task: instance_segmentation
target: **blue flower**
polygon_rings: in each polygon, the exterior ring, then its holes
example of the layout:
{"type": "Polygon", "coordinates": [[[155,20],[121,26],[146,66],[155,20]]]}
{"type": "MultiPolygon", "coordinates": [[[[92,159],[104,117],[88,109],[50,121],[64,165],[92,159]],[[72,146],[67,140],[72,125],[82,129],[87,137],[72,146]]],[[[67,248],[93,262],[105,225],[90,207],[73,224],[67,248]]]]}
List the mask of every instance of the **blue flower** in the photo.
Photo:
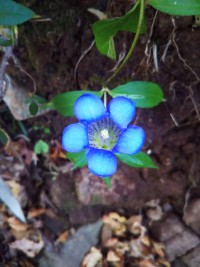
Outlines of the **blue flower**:
{"type": "Polygon", "coordinates": [[[64,129],[62,137],[62,146],[66,151],[75,153],[86,149],[86,154],[89,170],[96,175],[103,177],[111,176],[116,172],[117,166],[117,160],[115,153],[129,154],[132,155],[138,153],[141,149],[144,143],[145,137],[145,132],[140,126],[128,126],[135,116],[136,110],[135,103],[131,100],[125,97],[121,96],[115,98],[110,101],[107,110],[100,98],[91,94],[84,94],[78,98],[74,106],[75,115],[80,122],[69,125],[64,129]]]}

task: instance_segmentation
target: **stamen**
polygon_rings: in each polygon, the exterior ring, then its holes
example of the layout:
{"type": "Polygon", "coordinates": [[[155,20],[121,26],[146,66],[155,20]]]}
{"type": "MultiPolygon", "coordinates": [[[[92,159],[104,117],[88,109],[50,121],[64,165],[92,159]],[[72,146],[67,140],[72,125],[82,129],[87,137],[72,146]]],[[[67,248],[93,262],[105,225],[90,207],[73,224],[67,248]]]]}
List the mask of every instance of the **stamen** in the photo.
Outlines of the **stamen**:
{"type": "Polygon", "coordinates": [[[103,129],[102,131],[101,129],[101,137],[104,139],[109,139],[109,133],[107,129],[103,129]]]}
{"type": "Polygon", "coordinates": [[[104,117],[104,118],[94,122],[88,125],[88,134],[89,144],[92,148],[93,147],[101,149],[112,150],[112,149],[116,143],[121,133],[121,129],[108,117],[104,117]]]}

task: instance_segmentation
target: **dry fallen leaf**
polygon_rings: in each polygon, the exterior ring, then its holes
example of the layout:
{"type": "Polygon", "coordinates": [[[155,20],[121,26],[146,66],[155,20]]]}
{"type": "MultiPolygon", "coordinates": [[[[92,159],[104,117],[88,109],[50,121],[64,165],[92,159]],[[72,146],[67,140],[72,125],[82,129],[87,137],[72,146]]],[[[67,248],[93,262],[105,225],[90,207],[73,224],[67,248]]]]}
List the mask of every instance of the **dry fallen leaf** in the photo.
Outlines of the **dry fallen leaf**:
{"type": "Polygon", "coordinates": [[[160,205],[160,200],[158,199],[154,199],[150,201],[145,204],[146,208],[147,206],[147,210],[146,214],[148,218],[152,221],[157,221],[161,219],[163,215],[163,213],[162,209],[160,205]]]}
{"type": "Polygon", "coordinates": [[[144,236],[146,232],[146,228],[143,226],[142,225],[142,216],[140,215],[136,216],[131,216],[126,222],[126,224],[128,231],[136,237],[140,236],[144,236]]]}
{"type": "Polygon", "coordinates": [[[67,159],[66,158],[66,153],[62,148],[61,144],[60,143],[56,141],[55,144],[55,146],[51,147],[50,155],[50,159],[57,160],[59,158],[67,159]]]}
{"type": "Polygon", "coordinates": [[[88,11],[93,14],[99,19],[101,20],[106,19],[107,19],[107,14],[106,14],[103,12],[94,8],[88,8],[88,11]]]}
{"type": "Polygon", "coordinates": [[[102,266],[101,262],[103,257],[100,251],[101,250],[99,250],[94,247],[93,246],[90,250],[89,254],[86,255],[83,260],[81,267],[98,267],[96,266],[100,267],[102,266]]]}
{"type": "Polygon", "coordinates": [[[106,257],[108,263],[112,264],[113,267],[122,267],[124,266],[123,259],[120,258],[114,251],[110,250],[107,255],[107,259],[106,257]]]}
{"type": "Polygon", "coordinates": [[[159,266],[167,267],[171,267],[171,266],[170,262],[165,259],[159,259],[158,262],[159,266]]]}
{"type": "Polygon", "coordinates": [[[131,241],[129,243],[130,247],[130,251],[129,255],[132,257],[137,258],[145,258],[151,255],[152,254],[151,252],[151,248],[147,247],[143,244],[142,243],[140,239],[131,239],[131,241]]]}
{"type": "Polygon", "coordinates": [[[160,203],[160,200],[158,199],[153,199],[145,203],[145,206],[149,208],[153,208],[157,207],[160,203]]]}
{"type": "MultiPolygon", "coordinates": [[[[129,266],[146,267],[170,267],[169,263],[166,259],[163,244],[155,242],[149,237],[148,232],[146,227],[142,225],[142,216],[132,216],[128,219],[113,212],[109,214],[104,216],[103,219],[104,225],[102,231],[101,239],[101,243],[103,250],[104,255],[107,253],[106,259],[102,254],[102,258],[101,265],[90,265],[93,267],[97,267],[102,266],[102,261],[105,266],[120,267],[124,267],[124,261],[129,266]]],[[[159,201],[153,201],[148,204],[148,209],[155,209],[155,206],[158,205],[159,201]]],[[[89,267],[86,265],[82,265],[82,267],[89,267]]]]}
{"type": "Polygon", "coordinates": [[[138,264],[138,267],[157,267],[158,265],[150,260],[146,259],[142,260],[140,260],[138,264]]]}
{"type": "Polygon", "coordinates": [[[23,223],[18,220],[17,218],[13,217],[9,217],[7,220],[8,223],[10,227],[16,231],[26,231],[29,227],[31,225],[25,224],[23,223]]]}
{"type": "Polygon", "coordinates": [[[126,222],[126,218],[124,216],[120,216],[118,213],[112,212],[108,214],[108,217],[112,220],[113,220],[117,221],[121,223],[125,223],[126,222]]]}
{"type": "Polygon", "coordinates": [[[41,251],[44,246],[44,243],[41,237],[40,240],[40,241],[36,243],[31,240],[24,238],[23,239],[14,241],[10,244],[10,248],[22,251],[24,253],[29,257],[33,258],[34,257],[41,251]]]}
{"type": "Polygon", "coordinates": [[[155,242],[152,242],[154,249],[156,254],[160,256],[158,257],[164,258],[165,256],[164,249],[164,245],[160,243],[153,241],[155,242]]]}
{"type": "Polygon", "coordinates": [[[147,210],[146,214],[148,218],[152,221],[157,221],[162,219],[163,213],[162,208],[159,206],[155,207],[157,208],[151,208],[147,210]]]}
{"type": "Polygon", "coordinates": [[[19,195],[21,190],[21,185],[15,181],[13,180],[9,180],[11,181],[6,181],[6,183],[9,187],[11,191],[15,198],[16,196],[16,199],[19,195]]]}
{"type": "Polygon", "coordinates": [[[39,208],[37,209],[32,209],[32,210],[28,212],[28,217],[27,215],[28,219],[29,219],[39,216],[45,213],[46,211],[46,209],[44,208],[39,208]]]}
{"type": "Polygon", "coordinates": [[[113,249],[111,248],[115,248],[115,247],[119,241],[118,240],[117,238],[110,238],[110,239],[106,241],[103,245],[103,247],[113,249]]]}
{"type": "Polygon", "coordinates": [[[151,247],[152,244],[150,238],[148,236],[144,236],[140,238],[141,243],[148,247],[151,247]]]}
{"type": "Polygon", "coordinates": [[[103,222],[110,225],[114,235],[119,236],[124,236],[126,231],[125,222],[126,222],[126,218],[117,214],[113,212],[109,214],[104,216],[102,220],[103,220],[103,222]]]}
{"type": "Polygon", "coordinates": [[[65,241],[67,240],[69,236],[69,232],[67,231],[63,231],[65,232],[61,233],[55,242],[55,244],[67,242],[65,241]]]}
{"type": "Polygon", "coordinates": [[[8,145],[4,148],[6,152],[14,157],[22,159],[25,164],[29,165],[31,164],[33,151],[29,150],[28,146],[27,148],[27,143],[25,139],[23,138],[21,138],[16,141],[10,141],[8,145]]]}
{"type": "Polygon", "coordinates": [[[117,255],[122,256],[129,252],[130,250],[130,248],[128,242],[121,242],[119,241],[115,244],[114,249],[117,254],[117,255]]]}

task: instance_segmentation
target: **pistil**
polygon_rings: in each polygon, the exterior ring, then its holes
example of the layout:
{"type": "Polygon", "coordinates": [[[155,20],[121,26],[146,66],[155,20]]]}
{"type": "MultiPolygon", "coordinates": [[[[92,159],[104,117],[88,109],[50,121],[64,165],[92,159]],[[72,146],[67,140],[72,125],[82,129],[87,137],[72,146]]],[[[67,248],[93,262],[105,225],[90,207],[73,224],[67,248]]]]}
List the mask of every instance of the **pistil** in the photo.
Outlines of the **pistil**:
{"type": "Polygon", "coordinates": [[[104,139],[109,139],[110,135],[109,137],[109,133],[107,129],[103,129],[102,131],[101,129],[101,137],[104,139]]]}

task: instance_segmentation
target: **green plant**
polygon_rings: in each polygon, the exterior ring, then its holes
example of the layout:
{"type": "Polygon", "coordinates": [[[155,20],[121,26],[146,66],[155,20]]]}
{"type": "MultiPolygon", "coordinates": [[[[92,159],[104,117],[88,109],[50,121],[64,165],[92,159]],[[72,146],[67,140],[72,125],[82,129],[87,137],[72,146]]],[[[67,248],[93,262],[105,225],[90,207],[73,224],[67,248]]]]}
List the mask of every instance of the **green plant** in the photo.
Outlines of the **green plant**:
{"type": "Polygon", "coordinates": [[[30,19],[36,16],[36,14],[31,10],[30,9],[11,0],[0,0],[0,25],[2,25],[0,29],[0,35],[1,33],[0,40],[0,46],[6,46],[4,47],[10,46],[15,44],[15,42],[17,34],[17,25],[21,24],[30,19]]]}
{"type": "MultiPolygon", "coordinates": [[[[134,33],[134,36],[132,44],[127,54],[122,62],[110,77],[107,78],[102,85],[102,89],[98,92],[86,90],[87,91],[76,91],[68,92],[56,95],[48,102],[36,96],[31,97],[27,102],[31,114],[36,115],[40,109],[52,109],[57,110],[62,116],[74,116],[74,105],[76,101],[81,95],[89,93],[100,97],[104,96],[105,104],[107,94],[114,98],[116,97],[123,96],[134,101],[137,107],[142,108],[151,108],[157,106],[160,102],[164,101],[163,93],[161,88],[158,84],[146,81],[131,81],[112,89],[107,88],[109,83],[123,68],[133,53],[138,41],[140,35],[145,33],[147,28],[146,24],[147,20],[145,12],[145,7],[149,5],[161,12],[177,16],[183,16],[200,15],[200,1],[198,0],[141,0],[137,0],[134,5],[128,13],[121,17],[115,18],[108,18],[100,20],[94,23],[92,27],[94,34],[95,41],[97,49],[101,54],[110,58],[115,61],[117,57],[114,39],[118,32],[123,31],[134,33]]],[[[14,41],[12,36],[16,35],[16,28],[15,26],[35,16],[34,13],[11,0],[7,0],[7,3],[11,3],[11,10],[3,4],[6,1],[0,0],[0,11],[2,6],[6,11],[5,15],[0,14],[0,24],[10,27],[11,33],[9,37],[3,38],[4,46],[9,45],[9,41],[14,41]],[[13,15],[15,3],[17,12],[13,15]],[[23,15],[18,16],[18,12],[23,15]]],[[[139,152],[138,154],[131,156],[127,156],[118,155],[118,158],[125,163],[134,167],[148,167],[155,168],[155,165],[149,157],[143,152],[139,152]]],[[[86,162],[85,153],[80,152],[78,153],[67,153],[67,158],[74,162],[74,168],[84,166],[86,162]]],[[[108,185],[109,185],[109,179],[105,178],[108,185]]]]}
{"type": "Polygon", "coordinates": [[[41,140],[37,141],[37,142],[34,147],[34,152],[37,154],[45,154],[49,152],[49,146],[45,141],[41,140]]]}

